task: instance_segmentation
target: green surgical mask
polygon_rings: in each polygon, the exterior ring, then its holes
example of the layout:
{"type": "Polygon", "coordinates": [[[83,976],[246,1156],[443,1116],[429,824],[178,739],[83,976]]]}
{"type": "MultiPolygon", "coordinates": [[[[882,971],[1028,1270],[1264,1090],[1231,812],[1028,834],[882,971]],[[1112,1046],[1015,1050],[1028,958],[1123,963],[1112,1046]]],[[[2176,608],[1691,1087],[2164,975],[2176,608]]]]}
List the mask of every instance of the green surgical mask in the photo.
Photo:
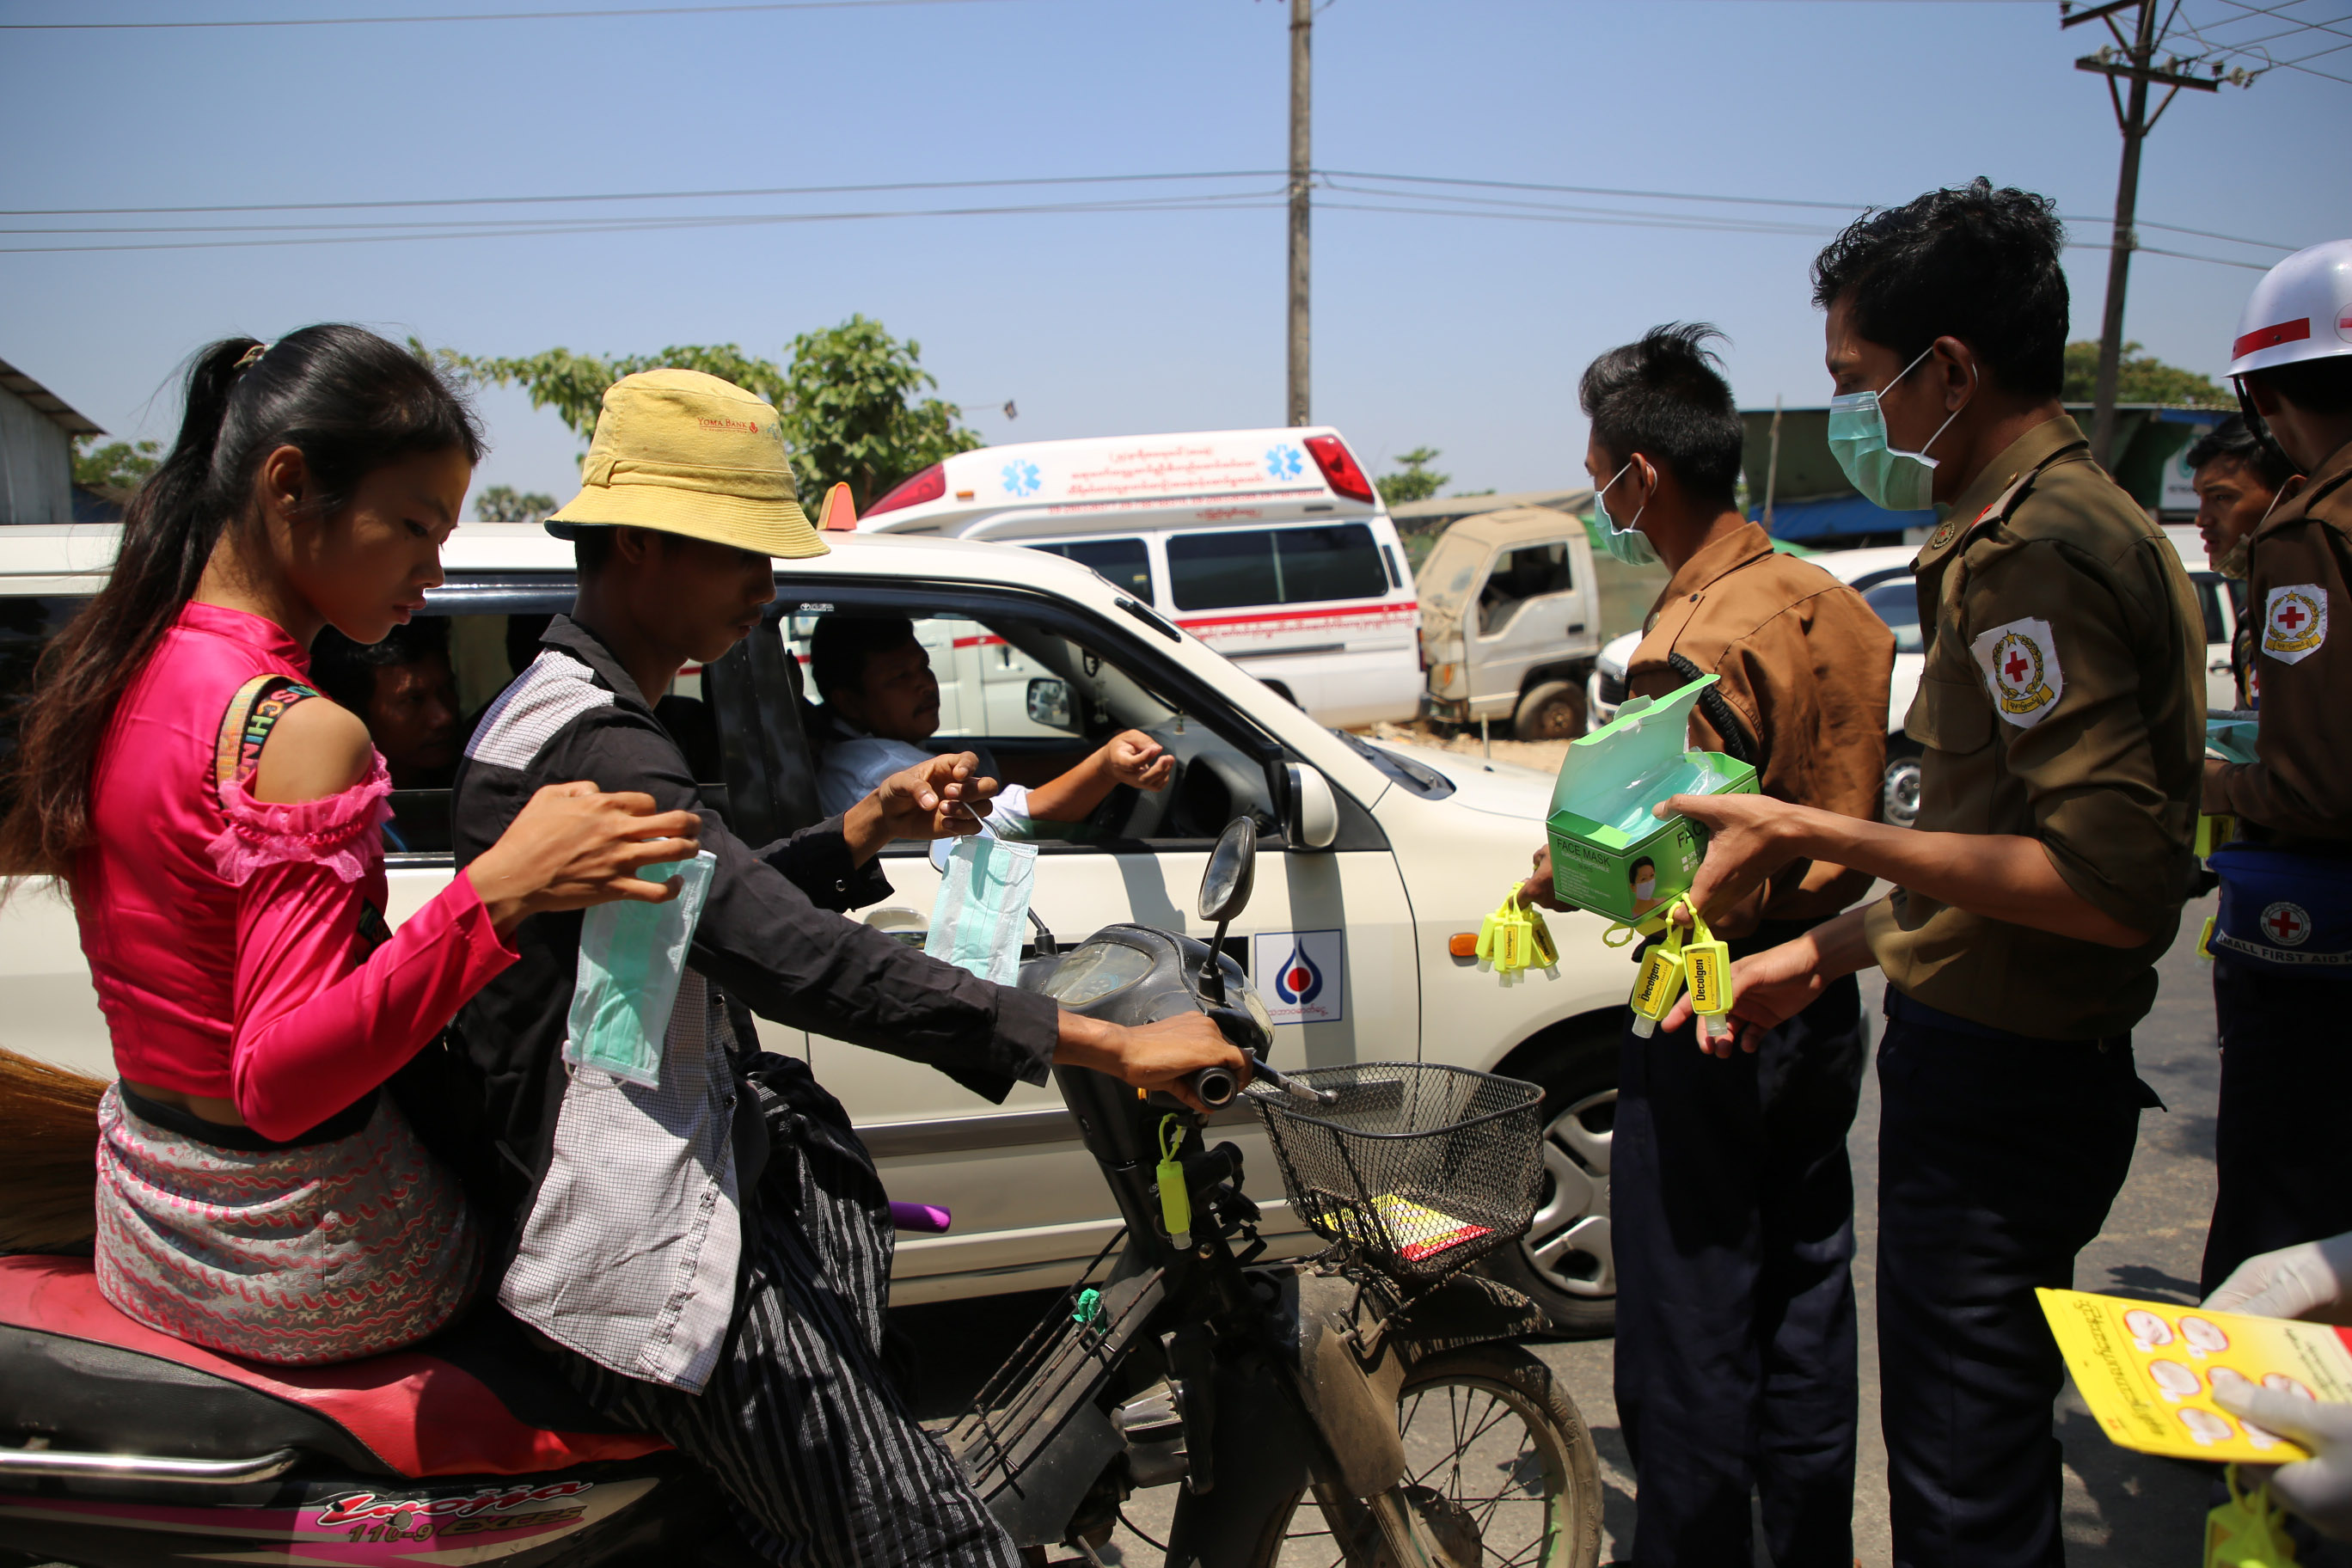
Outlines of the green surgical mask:
{"type": "Polygon", "coordinates": [[[1593,497],[1594,517],[1601,526],[1603,548],[1612,558],[1630,566],[1640,566],[1656,563],[1659,559],[1647,537],[1637,530],[1640,518],[1647,504],[1637,510],[1634,520],[1622,530],[1617,527],[1604,503],[1603,497],[1632,466],[1630,458],[1593,497]]]}
{"type": "Polygon", "coordinates": [[[947,860],[925,943],[925,953],[1000,984],[1013,984],[1018,978],[1022,939],[1032,896],[1036,845],[1007,842],[985,834],[958,838],[947,860]]]}
{"type": "Polygon", "coordinates": [[[568,1015],[563,1059],[573,1067],[595,1067],[628,1082],[649,1087],[659,1084],[667,1033],[692,938],[716,865],[715,855],[702,850],[691,860],[646,866],[635,875],[655,883],[678,877],[683,884],[676,897],[659,905],[625,900],[593,906],[583,918],[574,989],[568,1015]]]}
{"type": "MultiPolygon", "coordinates": [[[[1916,453],[1891,448],[1880,403],[1882,392],[1867,391],[1834,396],[1830,402],[1827,437],[1832,452],[1844,476],[1868,501],[1889,511],[1926,510],[1932,506],[1933,473],[1938,462],[1926,454],[1961,410],[1956,408],[1916,453]]],[[[1931,347],[1905,367],[1884,390],[1890,390],[1932,353],[1931,347]]]]}

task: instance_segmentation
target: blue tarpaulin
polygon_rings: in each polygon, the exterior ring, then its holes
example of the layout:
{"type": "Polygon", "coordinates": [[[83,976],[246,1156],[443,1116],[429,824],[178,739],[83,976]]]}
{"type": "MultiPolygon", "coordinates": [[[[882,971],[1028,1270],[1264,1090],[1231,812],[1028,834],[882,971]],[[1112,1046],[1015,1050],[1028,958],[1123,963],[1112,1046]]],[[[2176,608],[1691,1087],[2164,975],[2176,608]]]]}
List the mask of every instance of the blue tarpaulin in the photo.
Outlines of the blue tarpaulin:
{"type": "MultiPolygon", "coordinates": [[[[1849,493],[1842,496],[1775,501],[1771,531],[1776,538],[1807,542],[1869,534],[1882,534],[1908,529],[1932,527],[1937,518],[1932,510],[1897,512],[1879,508],[1857,494],[1849,493]]],[[[1760,506],[1749,509],[1749,519],[1761,521],[1763,510],[1760,506]]]]}

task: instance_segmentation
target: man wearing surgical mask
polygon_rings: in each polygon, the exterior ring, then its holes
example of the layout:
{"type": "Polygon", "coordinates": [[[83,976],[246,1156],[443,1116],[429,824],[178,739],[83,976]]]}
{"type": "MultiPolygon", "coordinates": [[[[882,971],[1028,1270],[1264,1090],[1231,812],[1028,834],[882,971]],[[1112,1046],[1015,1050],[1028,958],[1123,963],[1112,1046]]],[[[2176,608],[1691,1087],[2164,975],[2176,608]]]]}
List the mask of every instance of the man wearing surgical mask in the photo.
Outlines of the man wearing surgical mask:
{"type": "Polygon", "coordinates": [[[1906,729],[1926,746],[1917,826],[1905,830],[1759,796],[1673,798],[1712,836],[1691,894],[1707,917],[1732,907],[1792,855],[1827,859],[1894,883],[1894,894],[1733,964],[1738,1033],[1793,1016],[1829,984],[1874,964],[1885,972],[1888,1022],[1876,1056],[1882,1098],[1877,1310],[1895,1561],[1909,1565],[2062,1563],[2060,1454],[2051,1424],[2064,1370],[2033,1290],[2070,1284],[2075,1254],[2096,1236],[2130,1165],[2140,1110],[2159,1103],[2135,1075],[2129,1033],[2154,1003],[2157,960],[2173,941],[2189,885],[2203,736],[2203,625],[2177,553],[2146,513],[2096,464],[2059,400],[2068,311],[2061,225],[2046,198],[1979,181],[1857,220],[1815,260],[1814,301],[1826,309],[1832,451],[1863,494],[1892,509],[1933,502],[1940,517],[1916,562],[1927,662],[1906,729]]]}
{"type": "MultiPolygon", "coordinates": [[[[1850,977],[1829,986],[1797,1016],[1722,1060],[1701,1046],[1689,1025],[1647,1036],[1623,1029],[1611,1156],[1611,1227],[1618,1291],[1613,1391],[1636,1481],[1635,1568],[1752,1562],[1757,1512],[1772,1562],[1791,1568],[1850,1563],[1858,1399],[1852,1179],[1846,1147],[1866,1055],[1858,985],[1850,977]]],[[[1629,694],[1658,699],[1704,676],[1714,679],[1691,712],[1689,744],[1746,762],[1769,796],[1868,819],[1879,803],[1894,636],[1859,595],[1815,563],[1782,552],[1736,504],[1744,431],[1704,323],[1665,324],[1593,360],[1580,381],[1579,401],[1591,424],[1585,463],[1614,555],[1663,563],[1669,574],[1626,666],[1629,694]]],[[[1709,912],[1735,956],[1788,942],[1865,894],[1869,878],[1793,856],[1737,909],[1709,912]]],[[[1630,868],[1637,910],[1654,907],[1657,868],[1645,857],[1630,868]]],[[[1521,897],[1560,909],[1546,850],[1521,897]]]]}

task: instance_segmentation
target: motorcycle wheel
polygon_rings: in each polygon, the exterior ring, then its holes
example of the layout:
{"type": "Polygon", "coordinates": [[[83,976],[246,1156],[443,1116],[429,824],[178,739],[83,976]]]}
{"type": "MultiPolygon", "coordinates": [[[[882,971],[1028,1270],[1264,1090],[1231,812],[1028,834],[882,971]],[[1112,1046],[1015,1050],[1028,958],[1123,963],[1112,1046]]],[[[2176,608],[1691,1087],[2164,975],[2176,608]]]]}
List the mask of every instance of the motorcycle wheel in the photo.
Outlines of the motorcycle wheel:
{"type": "MultiPolygon", "coordinates": [[[[1450,1549],[1465,1536],[1477,1542],[1477,1568],[1594,1568],[1600,1551],[1602,1501],[1595,1446],[1573,1402],[1540,1359],[1517,1343],[1488,1342],[1430,1356],[1410,1372],[1400,1393],[1398,1419],[1407,1455],[1406,1494],[1433,1537],[1450,1549]]],[[[1311,1489],[1302,1490],[1282,1515],[1250,1568],[1339,1568],[1347,1562],[1333,1528],[1361,1540],[1368,1521],[1363,1506],[1349,1499],[1339,1504],[1349,1516],[1335,1522],[1311,1489]]]]}

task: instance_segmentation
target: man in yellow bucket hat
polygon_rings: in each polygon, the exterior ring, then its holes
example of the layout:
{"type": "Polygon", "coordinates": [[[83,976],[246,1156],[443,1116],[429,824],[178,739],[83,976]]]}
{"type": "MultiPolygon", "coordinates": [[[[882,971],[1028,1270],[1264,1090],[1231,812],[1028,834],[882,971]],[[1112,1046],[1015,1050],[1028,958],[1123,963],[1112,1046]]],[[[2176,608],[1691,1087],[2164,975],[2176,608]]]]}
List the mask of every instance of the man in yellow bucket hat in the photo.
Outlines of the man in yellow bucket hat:
{"type": "Polygon", "coordinates": [[[586,778],[701,815],[701,849],[716,858],[651,1085],[562,1066],[580,958],[579,916],[535,917],[514,933],[521,957],[463,1014],[460,1121],[484,1129],[469,1186],[502,1250],[492,1271],[501,1306],[554,1345],[566,1376],[609,1417],[661,1435],[708,1468],[734,1502],[747,1540],[772,1561],[834,1564],[1017,1564],[1018,1552],[886,1375],[882,1346],[894,1231],[883,1186],[842,1110],[800,1060],[759,1052],[751,1015],[923,1061],[993,1101],[1065,1062],[1181,1094],[1192,1070],[1243,1059],[1207,1019],[1194,1015],[1130,1030],[1062,1013],[1050,999],[982,981],[841,915],[891,893],[874,857],[890,839],[973,833],[993,791],[970,754],[937,758],[892,776],[842,814],[765,847],[746,846],[700,798],[685,758],[653,710],[681,666],[715,661],[760,627],[777,562],[828,552],[798,504],[776,410],[743,389],[698,372],[664,368],[626,377],[606,391],[578,494],[547,526],[573,542],[580,577],[574,609],[549,625],[539,655],[483,716],[455,784],[452,826],[461,866],[488,846],[542,784],[586,778]]]}

